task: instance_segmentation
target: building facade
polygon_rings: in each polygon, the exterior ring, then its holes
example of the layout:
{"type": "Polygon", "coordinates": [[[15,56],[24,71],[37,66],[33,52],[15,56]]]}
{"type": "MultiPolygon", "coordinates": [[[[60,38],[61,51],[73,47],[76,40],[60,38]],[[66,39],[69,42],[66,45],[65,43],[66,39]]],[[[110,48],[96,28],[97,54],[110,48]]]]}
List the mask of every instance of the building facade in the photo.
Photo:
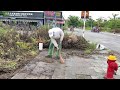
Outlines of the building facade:
{"type": "Polygon", "coordinates": [[[64,20],[62,14],[62,12],[60,11],[7,11],[5,15],[0,15],[0,21],[3,21],[5,23],[9,23],[9,24],[13,23],[13,22],[17,24],[20,23],[26,23],[34,25],[33,24],[36,26],[39,26],[47,24],[51,25],[52,24],[54,23],[52,22],[56,22],[56,23],[58,27],[62,27],[64,24],[64,20]]]}

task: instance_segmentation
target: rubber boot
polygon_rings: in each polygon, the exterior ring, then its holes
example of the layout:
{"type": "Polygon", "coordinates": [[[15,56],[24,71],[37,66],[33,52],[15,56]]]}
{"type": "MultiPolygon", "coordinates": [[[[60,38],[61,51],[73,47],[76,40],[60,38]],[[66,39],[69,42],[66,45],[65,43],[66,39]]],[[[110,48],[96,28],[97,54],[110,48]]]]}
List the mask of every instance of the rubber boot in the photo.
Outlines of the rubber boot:
{"type": "Polygon", "coordinates": [[[54,50],[54,45],[51,41],[50,43],[48,52],[48,56],[45,57],[52,58],[54,50]]]}
{"type": "Polygon", "coordinates": [[[60,42],[58,46],[59,47],[59,51],[58,49],[56,53],[56,58],[59,59],[60,59],[60,55],[59,57],[61,51],[62,45],[60,42]]]}

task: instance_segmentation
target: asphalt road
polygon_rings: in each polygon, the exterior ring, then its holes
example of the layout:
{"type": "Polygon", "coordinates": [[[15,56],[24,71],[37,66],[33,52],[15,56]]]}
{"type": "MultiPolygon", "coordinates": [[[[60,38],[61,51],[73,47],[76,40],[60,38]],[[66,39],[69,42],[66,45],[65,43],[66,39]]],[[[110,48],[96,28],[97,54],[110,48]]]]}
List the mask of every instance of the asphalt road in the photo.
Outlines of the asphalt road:
{"type": "MultiPolygon", "coordinates": [[[[115,35],[111,33],[101,32],[99,33],[93,32],[86,30],[84,34],[86,39],[92,42],[98,43],[103,45],[109,49],[113,50],[119,53],[120,53],[120,35],[115,35]]],[[[82,31],[84,30],[79,29],[75,29],[74,33],[78,35],[78,36],[82,35],[82,31]]]]}

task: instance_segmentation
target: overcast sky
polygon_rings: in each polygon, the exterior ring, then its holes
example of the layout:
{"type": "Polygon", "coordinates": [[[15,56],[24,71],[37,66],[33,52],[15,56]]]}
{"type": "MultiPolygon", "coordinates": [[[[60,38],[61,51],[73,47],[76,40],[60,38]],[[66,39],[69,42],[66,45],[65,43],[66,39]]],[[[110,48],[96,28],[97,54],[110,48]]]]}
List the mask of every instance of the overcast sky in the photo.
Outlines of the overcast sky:
{"type": "MultiPolygon", "coordinates": [[[[89,15],[92,16],[92,17],[94,20],[100,17],[105,17],[103,18],[108,19],[108,17],[112,17],[112,13],[117,14],[119,14],[118,18],[119,16],[120,18],[120,11],[89,11],[89,15]]],[[[63,11],[63,16],[66,20],[69,16],[69,15],[73,15],[76,16],[81,17],[81,11],[63,11]]]]}

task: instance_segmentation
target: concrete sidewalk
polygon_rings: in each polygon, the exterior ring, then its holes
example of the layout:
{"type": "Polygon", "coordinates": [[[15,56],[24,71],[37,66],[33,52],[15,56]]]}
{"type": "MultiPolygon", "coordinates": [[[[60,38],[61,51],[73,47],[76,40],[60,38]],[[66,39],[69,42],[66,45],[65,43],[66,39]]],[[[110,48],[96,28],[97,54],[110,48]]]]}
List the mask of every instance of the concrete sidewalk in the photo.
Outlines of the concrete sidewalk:
{"type": "MultiPolygon", "coordinates": [[[[84,58],[76,56],[70,56],[70,57],[65,59],[65,64],[60,64],[59,60],[54,60],[54,62],[52,63],[43,62],[45,61],[44,58],[46,54],[47,56],[47,51],[45,50],[43,51],[33,60],[19,71],[16,75],[11,78],[12,79],[103,79],[103,77],[106,71],[107,67],[106,58],[108,57],[104,55],[92,55],[91,58],[84,58]]],[[[117,79],[120,79],[120,71],[119,69],[116,76],[115,74],[115,78],[117,79]]],[[[118,63],[120,64],[119,61],[118,63]]]]}

